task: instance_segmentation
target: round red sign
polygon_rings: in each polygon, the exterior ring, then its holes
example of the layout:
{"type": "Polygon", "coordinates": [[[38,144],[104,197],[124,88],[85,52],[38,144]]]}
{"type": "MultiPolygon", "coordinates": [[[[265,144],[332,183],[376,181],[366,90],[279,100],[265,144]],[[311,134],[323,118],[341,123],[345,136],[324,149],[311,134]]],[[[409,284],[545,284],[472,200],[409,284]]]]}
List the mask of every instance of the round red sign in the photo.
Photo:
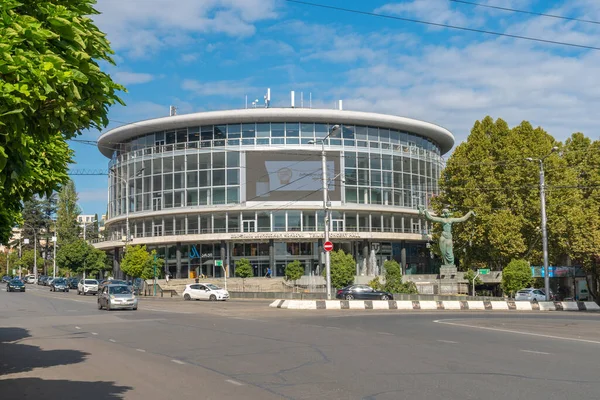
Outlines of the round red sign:
{"type": "Polygon", "coordinates": [[[329,252],[333,250],[333,243],[329,241],[328,241],[324,243],[323,247],[325,251],[329,252]]]}

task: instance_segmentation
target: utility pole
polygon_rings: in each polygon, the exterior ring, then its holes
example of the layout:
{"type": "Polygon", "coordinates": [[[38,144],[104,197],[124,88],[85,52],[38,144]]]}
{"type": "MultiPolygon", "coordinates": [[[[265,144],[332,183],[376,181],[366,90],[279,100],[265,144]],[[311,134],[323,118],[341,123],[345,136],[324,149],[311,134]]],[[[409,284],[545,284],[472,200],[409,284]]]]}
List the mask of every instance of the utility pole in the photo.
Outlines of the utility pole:
{"type": "Polygon", "coordinates": [[[56,254],[57,236],[57,232],[55,229],[55,236],[52,237],[54,244],[53,266],[53,278],[56,278],[56,254]]]}

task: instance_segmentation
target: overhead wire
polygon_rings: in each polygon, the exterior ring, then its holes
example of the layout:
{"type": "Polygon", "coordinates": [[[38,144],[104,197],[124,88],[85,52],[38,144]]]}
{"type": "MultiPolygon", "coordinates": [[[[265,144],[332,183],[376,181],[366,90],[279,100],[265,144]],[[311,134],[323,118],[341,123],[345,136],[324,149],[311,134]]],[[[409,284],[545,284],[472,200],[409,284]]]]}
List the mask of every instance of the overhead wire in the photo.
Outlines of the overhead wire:
{"type": "Polygon", "coordinates": [[[284,0],[284,1],[313,7],[363,15],[420,24],[458,30],[510,38],[556,45],[599,51],[600,47],[590,46],[572,43],[519,35],[466,27],[448,24],[432,22],[413,18],[409,18],[397,16],[342,7],[323,4],[299,0],[284,0]]]}
{"type": "Polygon", "coordinates": [[[458,3],[480,7],[500,10],[505,11],[525,14],[546,17],[565,20],[572,21],[594,24],[600,25],[600,21],[596,21],[572,17],[568,17],[554,14],[550,14],[538,12],[517,9],[486,4],[468,1],[462,0],[448,0],[451,2],[458,3]]]}

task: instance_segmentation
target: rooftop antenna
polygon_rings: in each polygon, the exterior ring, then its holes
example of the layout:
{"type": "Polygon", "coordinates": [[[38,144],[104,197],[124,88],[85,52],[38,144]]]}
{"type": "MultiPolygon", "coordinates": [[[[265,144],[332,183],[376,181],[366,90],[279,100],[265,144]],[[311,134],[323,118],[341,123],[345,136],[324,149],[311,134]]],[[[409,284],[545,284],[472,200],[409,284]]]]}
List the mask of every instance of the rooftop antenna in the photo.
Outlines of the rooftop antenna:
{"type": "Polygon", "coordinates": [[[312,108],[312,92],[309,92],[309,108],[312,108]]]}
{"type": "Polygon", "coordinates": [[[295,106],[295,91],[291,91],[291,107],[294,108],[295,106]]]}
{"type": "Polygon", "coordinates": [[[170,116],[174,116],[177,115],[177,108],[175,106],[171,105],[170,104],[169,111],[170,116]]]}
{"type": "Polygon", "coordinates": [[[303,92],[301,92],[300,99],[300,107],[303,108],[303,92]]]}
{"type": "Polygon", "coordinates": [[[248,107],[248,97],[249,96],[245,95],[245,109],[249,108],[248,107]]]}
{"type": "Polygon", "coordinates": [[[256,108],[257,105],[259,100],[257,99],[256,99],[251,103],[253,108],[256,108]]]}

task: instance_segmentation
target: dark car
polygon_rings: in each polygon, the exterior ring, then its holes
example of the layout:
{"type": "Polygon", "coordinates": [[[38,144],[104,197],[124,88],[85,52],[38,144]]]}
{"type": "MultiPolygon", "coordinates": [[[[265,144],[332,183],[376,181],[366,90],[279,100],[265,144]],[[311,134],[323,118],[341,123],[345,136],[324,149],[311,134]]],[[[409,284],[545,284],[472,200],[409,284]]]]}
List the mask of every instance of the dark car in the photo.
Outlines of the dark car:
{"type": "Polygon", "coordinates": [[[47,276],[43,275],[38,276],[37,285],[44,285],[44,280],[47,279],[47,276]]]}
{"type": "Polygon", "coordinates": [[[77,277],[70,277],[72,278],[68,278],[67,282],[68,280],[69,289],[77,289],[79,280],[77,277]]]}
{"type": "Polygon", "coordinates": [[[11,292],[16,291],[25,292],[25,284],[19,279],[17,278],[12,280],[7,283],[7,292],[11,292]]]}
{"type": "Polygon", "coordinates": [[[54,292],[58,291],[67,292],[69,291],[69,285],[67,280],[63,278],[55,278],[50,285],[50,291],[54,291],[54,292]]]}
{"type": "Polygon", "coordinates": [[[393,299],[393,295],[388,292],[376,290],[367,285],[351,285],[341,289],[339,289],[336,294],[336,298],[341,299],[351,300],[355,299],[366,300],[389,300],[393,299]]]}
{"type": "Polygon", "coordinates": [[[2,277],[2,283],[7,283],[11,281],[12,280],[10,276],[6,275],[2,277]]]}

